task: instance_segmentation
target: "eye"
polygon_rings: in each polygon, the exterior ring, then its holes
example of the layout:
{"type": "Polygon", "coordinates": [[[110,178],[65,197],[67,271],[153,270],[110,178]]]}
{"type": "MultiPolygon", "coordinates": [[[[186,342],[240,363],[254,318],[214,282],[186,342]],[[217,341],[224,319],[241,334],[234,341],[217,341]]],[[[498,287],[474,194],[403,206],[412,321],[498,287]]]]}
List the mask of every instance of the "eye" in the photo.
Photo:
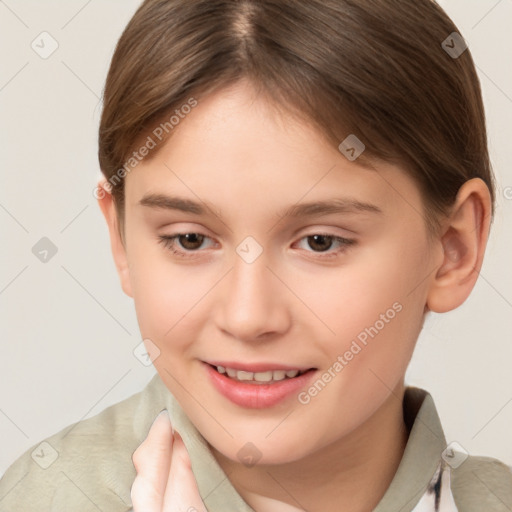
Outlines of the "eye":
{"type": "Polygon", "coordinates": [[[158,236],[160,244],[161,243],[174,254],[180,257],[190,257],[189,252],[197,252],[197,249],[201,246],[203,241],[210,238],[199,233],[179,233],[171,236],[165,235],[158,236]],[[176,247],[178,239],[180,241],[180,245],[186,249],[182,250],[176,247]]]}
{"type": "MultiPolygon", "coordinates": [[[[162,235],[158,236],[159,242],[163,244],[165,248],[169,250],[174,254],[179,257],[185,258],[192,257],[194,252],[198,252],[205,240],[211,238],[203,234],[202,233],[178,233],[174,235],[162,235]]],[[[302,237],[299,241],[307,240],[309,246],[316,250],[306,252],[326,253],[326,255],[320,257],[335,257],[346,250],[350,246],[356,244],[355,240],[329,234],[325,233],[318,233],[302,237]],[[340,245],[337,251],[329,251],[334,242],[340,245]]]]}
{"type": "Polygon", "coordinates": [[[307,240],[309,246],[319,250],[309,251],[307,252],[313,252],[326,253],[332,246],[334,241],[339,244],[339,250],[328,252],[325,257],[335,257],[346,250],[349,246],[353,245],[357,242],[352,239],[347,239],[342,237],[324,233],[316,233],[318,234],[307,235],[300,240],[307,240]]]}

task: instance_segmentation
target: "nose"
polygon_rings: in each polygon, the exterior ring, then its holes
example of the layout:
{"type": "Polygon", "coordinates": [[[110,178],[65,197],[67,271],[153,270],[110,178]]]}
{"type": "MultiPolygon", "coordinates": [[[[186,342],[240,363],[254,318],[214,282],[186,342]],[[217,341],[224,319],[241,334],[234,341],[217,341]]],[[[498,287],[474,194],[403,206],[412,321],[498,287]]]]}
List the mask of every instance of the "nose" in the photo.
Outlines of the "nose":
{"type": "Polygon", "coordinates": [[[217,326],[226,333],[237,339],[250,342],[282,336],[290,326],[290,311],[289,307],[292,294],[273,269],[269,267],[271,263],[264,250],[254,261],[248,262],[236,253],[233,259],[233,268],[225,277],[217,292],[216,302],[217,306],[216,314],[217,326]]]}

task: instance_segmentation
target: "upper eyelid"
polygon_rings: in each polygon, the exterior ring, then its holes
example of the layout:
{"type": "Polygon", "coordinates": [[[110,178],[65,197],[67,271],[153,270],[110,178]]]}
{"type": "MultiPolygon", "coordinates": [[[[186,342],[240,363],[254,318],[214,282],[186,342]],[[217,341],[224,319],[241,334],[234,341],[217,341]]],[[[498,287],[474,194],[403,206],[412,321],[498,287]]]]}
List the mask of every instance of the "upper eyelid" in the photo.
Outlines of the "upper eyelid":
{"type": "MultiPolygon", "coordinates": [[[[354,235],[347,236],[331,232],[327,229],[324,230],[320,229],[313,229],[304,234],[300,235],[300,239],[310,236],[316,235],[320,235],[347,239],[352,238],[354,235]]],[[[205,233],[200,230],[182,230],[174,233],[168,234],[164,233],[160,236],[169,237],[175,237],[184,235],[189,234],[196,234],[211,239],[215,238],[205,233]]],[[[299,232],[293,234],[294,238],[299,237],[299,232]]]]}
{"type": "MultiPolygon", "coordinates": [[[[300,241],[311,236],[316,235],[320,235],[332,238],[336,240],[342,240],[350,243],[350,246],[357,241],[352,237],[348,237],[323,230],[319,229],[320,230],[314,230],[304,234],[298,237],[296,241],[300,241]]],[[[213,238],[199,231],[195,231],[191,230],[186,231],[182,230],[182,231],[167,235],[161,235],[161,237],[169,239],[173,238],[173,243],[177,244],[176,243],[179,237],[188,234],[196,234],[202,236],[211,240],[217,243],[213,238]]],[[[202,252],[202,249],[193,250],[189,250],[180,247],[179,250],[185,252],[195,253],[202,252]]]]}
{"type": "MultiPolygon", "coordinates": [[[[310,236],[314,234],[322,234],[329,236],[344,238],[353,238],[359,235],[356,231],[343,227],[332,226],[324,228],[320,227],[316,227],[314,226],[303,227],[292,231],[291,236],[296,237],[302,232],[301,238],[305,236],[310,236]],[[335,232],[336,228],[348,234],[347,235],[335,232]]],[[[178,227],[176,231],[170,234],[162,233],[163,236],[174,236],[194,233],[195,234],[199,234],[206,237],[213,238],[221,236],[210,229],[201,227],[196,228],[185,228],[181,229],[178,227]],[[207,234],[206,232],[213,233],[212,235],[207,234]]],[[[280,233],[284,235],[284,230],[280,233]]]]}

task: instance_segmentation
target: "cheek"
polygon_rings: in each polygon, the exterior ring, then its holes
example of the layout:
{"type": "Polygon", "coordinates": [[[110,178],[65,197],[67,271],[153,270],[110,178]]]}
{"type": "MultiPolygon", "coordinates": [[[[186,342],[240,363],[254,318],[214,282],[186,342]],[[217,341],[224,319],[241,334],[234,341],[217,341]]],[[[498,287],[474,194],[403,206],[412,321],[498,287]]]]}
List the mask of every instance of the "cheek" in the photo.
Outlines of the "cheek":
{"type": "Polygon", "coordinates": [[[401,239],[384,242],[358,254],[357,260],[332,275],[329,284],[329,299],[319,300],[321,316],[335,334],[327,338],[330,361],[334,362],[341,354],[347,362],[345,374],[351,373],[351,382],[376,377],[371,375],[370,368],[394,385],[395,376],[405,371],[421,328],[425,302],[424,289],[421,285],[429,266],[425,260],[425,248],[421,240],[407,244],[401,239]]]}
{"type": "Polygon", "coordinates": [[[163,246],[154,242],[148,242],[145,248],[135,246],[130,254],[131,278],[134,302],[140,331],[143,337],[153,340],[162,351],[180,352],[190,345],[192,340],[196,339],[197,330],[201,324],[198,320],[206,316],[205,309],[208,305],[207,296],[219,279],[219,274],[205,267],[184,264],[174,260],[163,246]]]}
{"type": "Polygon", "coordinates": [[[158,340],[163,340],[167,337],[171,337],[180,324],[180,319],[185,315],[187,306],[193,299],[197,283],[193,273],[186,273],[177,266],[173,265],[164,247],[154,241],[146,241],[130,249],[130,272],[133,295],[140,330],[143,337],[158,340]]]}

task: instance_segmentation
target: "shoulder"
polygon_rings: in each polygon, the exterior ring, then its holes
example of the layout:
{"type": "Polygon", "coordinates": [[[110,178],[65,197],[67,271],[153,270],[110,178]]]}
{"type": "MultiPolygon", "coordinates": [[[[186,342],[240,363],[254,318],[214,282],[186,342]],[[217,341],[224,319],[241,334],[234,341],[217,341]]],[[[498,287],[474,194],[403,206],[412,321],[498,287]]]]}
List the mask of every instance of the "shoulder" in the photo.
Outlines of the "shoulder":
{"type": "Polygon", "coordinates": [[[53,435],[31,446],[11,465],[0,480],[0,512],[17,510],[38,511],[67,510],[72,503],[75,510],[86,511],[108,510],[114,512],[123,512],[131,509],[131,500],[125,482],[132,482],[136,475],[131,456],[141,442],[134,427],[138,411],[150,394],[150,384],[145,389],[105,409],[97,415],[70,425],[53,435]]]}
{"type": "Polygon", "coordinates": [[[512,508],[512,468],[504,463],[494,458],[481,456],[469,456],[460,466],[451,469],[451,487],[454,498],[459,510],[470,512],[484,510],[509,512],[512,508]]]}

